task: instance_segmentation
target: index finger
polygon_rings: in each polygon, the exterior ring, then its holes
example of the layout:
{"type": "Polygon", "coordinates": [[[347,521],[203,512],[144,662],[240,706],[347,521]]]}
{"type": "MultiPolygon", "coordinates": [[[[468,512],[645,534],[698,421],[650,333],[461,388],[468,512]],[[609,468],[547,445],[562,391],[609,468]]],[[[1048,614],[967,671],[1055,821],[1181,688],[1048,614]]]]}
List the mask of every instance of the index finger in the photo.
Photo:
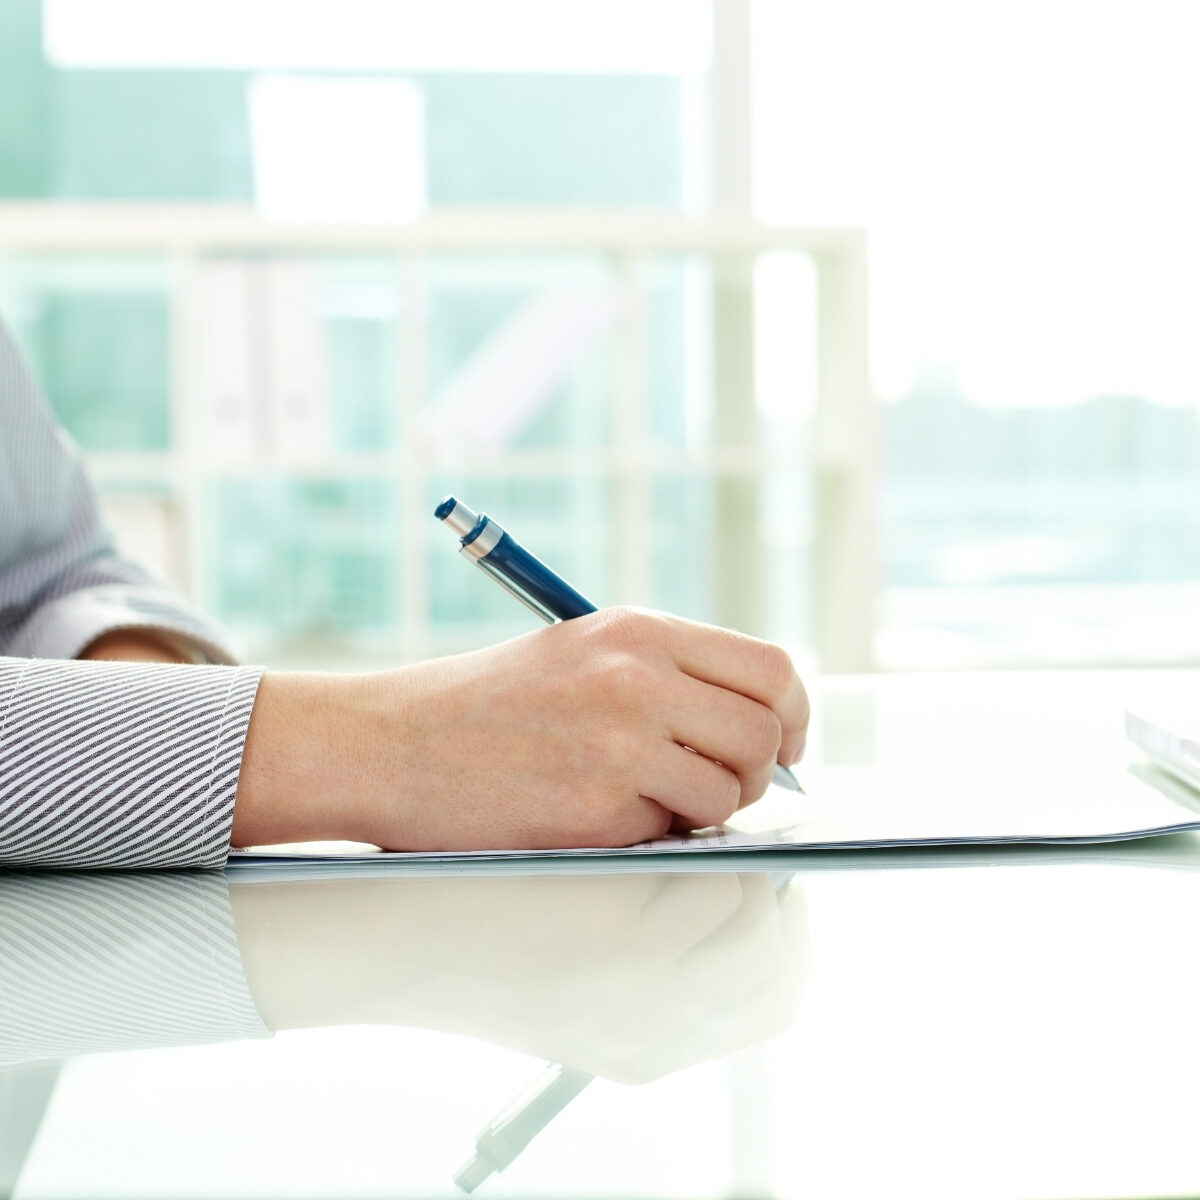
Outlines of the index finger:
{"type": "Polygon", "coordinates": [[[696,679],[740,694],[772,709],[781,722],[783,733],[778,760],[789,766],[800,758],[804,749],[810,714],[810,706],[806,691],[787,653],[776,645],[733,631],[666,615],[670,634],[668,652],[679,669],[696,679]]]}

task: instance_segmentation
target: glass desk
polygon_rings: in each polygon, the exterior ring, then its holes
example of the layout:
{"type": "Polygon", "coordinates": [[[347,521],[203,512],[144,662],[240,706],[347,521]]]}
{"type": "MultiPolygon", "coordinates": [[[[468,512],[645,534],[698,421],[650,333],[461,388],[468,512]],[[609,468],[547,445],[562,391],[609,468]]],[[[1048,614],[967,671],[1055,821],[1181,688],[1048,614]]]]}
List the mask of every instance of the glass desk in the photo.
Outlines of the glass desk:
{"type": "MultiPolygon", "coordinates": [[[[1195,1152],[1200,1054],[1192,1011],[1200,997],[1200,839],[1190,834],[1112,846],[798,854],[671,862],[527,864],[273,880],[236,874],[0,874],[0,1197],[448,1197],[464,1195],[455,1174],[481,1197],[1096,1197],[1200,1194],[1200,1155],[1195,1152]],[[559,1098],[524,1100],[535,1134],[502,1171],[464,1179],[482,1129],[485,1158],[525,1135],[494,1120],[552,1062],[566,1071],[559,1098]]],[[[841,772],[873,772],[900,804],[926,763],[967,790],[978,771],[1011,772],[1014,787],[1061,787],[1072,754],[1128,761],[1120,730],[1124,702],[1194,685],[1195,675],[1010,675],[830,681],[817,689],[808,788],[836,787],[841,772]]]]}

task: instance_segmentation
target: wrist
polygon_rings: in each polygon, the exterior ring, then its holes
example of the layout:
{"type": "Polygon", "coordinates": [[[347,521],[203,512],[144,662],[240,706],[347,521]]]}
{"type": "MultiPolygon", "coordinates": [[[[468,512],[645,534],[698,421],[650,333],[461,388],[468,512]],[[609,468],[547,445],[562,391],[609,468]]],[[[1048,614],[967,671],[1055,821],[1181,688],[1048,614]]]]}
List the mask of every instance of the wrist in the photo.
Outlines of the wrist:
{"type": "Polygon", "coordinates": [[[362,815],[364,786],[361,721],[363,680],[370,677],[267,673],[261,681],[246,736],[234,813],[232,843],[238,846],[317,840],[367,840],[362,815]]]}

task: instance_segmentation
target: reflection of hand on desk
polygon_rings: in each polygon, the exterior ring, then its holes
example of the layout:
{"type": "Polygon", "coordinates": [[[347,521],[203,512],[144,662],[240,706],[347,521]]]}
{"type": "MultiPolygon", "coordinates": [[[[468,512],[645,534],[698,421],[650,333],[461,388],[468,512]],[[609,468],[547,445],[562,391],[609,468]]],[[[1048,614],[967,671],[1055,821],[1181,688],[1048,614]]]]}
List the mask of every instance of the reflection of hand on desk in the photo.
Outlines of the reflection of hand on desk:
{"type": "MultiPolygon", "coordinates": [[[[809,955],[804,898],[794,885],[776,896],[772,876],[713,873],[546,876],[339,877],[309,882],[232,883],[215,874],[15,875],[0,879],[0,958],[6,969],[0,994],[0,1109],[9,1095],[22,1110],[42,1109],[54,1072],[30,1079],[30,1066],[5,1074],[3,1066],[82,1055],[263,1037],[275,1028],[356,1024],[399,1024],[461,1033],[561,1061],[578,1075],[600,1074],[632,1082],[648,1080],[780,1033],[792,1022],[809,955]]],[[[37,1127],[24,1139],[13,1127],[0,1128],[0,1176],[8,1153],[15,1178],[37,1127]]]]}
{"type": "Polygon", "coordinates": [[[557,1061],[477,1135],[475,1154],[454,1177],[467,1193],[501,1169],[596,1075],[638,1084],[781,1033],[792,1023],[809,956],[803,895],[792,885],[777,891],[771,874],[694,874],[455,877],[232,886],[240,940],[253,989],[270,1024],[397,1023],[466,1034],[557,1061]]]}
{"type": "Polygon", "coordinates": [[[807,926],[802,894],[794,885],[777,895],[766,873],[651,874],[343,879],[271,884],[232,884],[230,889],[245,970],[265,1020],[272,1028],[371,1023],[412,1025],[478,1037],[616,1080],[643,1082],[772,1036],[791,1025],[807,963],[807,926]]]}
{"type": "MultiPolygon", "coordinates": [[[[0,1000],[0,1080],[24,1107],[34,1103],[30,1087],[52,1084],[3,1067],[77,1055],[263,1037],[275,1029],[354,1024],[401,1024],[466,1034],[558,1060],[583,1072],[639,1083],[774,1035],[791,1024],[808,959],[804,897],[793,887],[777,897],[769,875],[711,873],[692,875],[458,876],[232,884],[216,874],[22,875],[0,880],[0,958],[6,969],[0,1000]]],[[[8,1157],[15,1178],[37,1125],[24,1138],[0,1128],[0,1176],[8,1157]]]]}
{"type": "Polygon", "coordinates": [[[213,874],[19,875],[0,880],[0,959],[6,966],[0,997],[0,1066],[114,1050],[260,1037],[275,1029],[371,1023],[419,1026],[476,1036],[617,1079],[643,1081],[775,1034],[791,1023],[808,958],[804,897],[794,885],[777,897],[767,874],[679,874],[443,876],[240,884],[213,874]]]}

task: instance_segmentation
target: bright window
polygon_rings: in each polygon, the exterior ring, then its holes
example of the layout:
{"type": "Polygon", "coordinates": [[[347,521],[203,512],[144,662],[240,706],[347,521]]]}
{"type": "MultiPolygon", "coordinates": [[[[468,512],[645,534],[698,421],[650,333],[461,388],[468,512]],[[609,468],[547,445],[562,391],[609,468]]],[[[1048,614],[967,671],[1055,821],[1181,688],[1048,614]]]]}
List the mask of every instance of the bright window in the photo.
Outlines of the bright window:
{"type": "Polygon", "coordinates": [[[1193,59],[1196,8],[1183,0],[1035,0],[985,6],[941,0],[845,0],[819,4],[758,0],[757,83],[759,212],[771,219],[865,223],[870,236],[874,380],[883,409],[882,548],[878,656],[894,666],[1181,661],[1200,657],[1200,352],[1200,174],[1194,161],[1200,81],[1193,59]]]}

